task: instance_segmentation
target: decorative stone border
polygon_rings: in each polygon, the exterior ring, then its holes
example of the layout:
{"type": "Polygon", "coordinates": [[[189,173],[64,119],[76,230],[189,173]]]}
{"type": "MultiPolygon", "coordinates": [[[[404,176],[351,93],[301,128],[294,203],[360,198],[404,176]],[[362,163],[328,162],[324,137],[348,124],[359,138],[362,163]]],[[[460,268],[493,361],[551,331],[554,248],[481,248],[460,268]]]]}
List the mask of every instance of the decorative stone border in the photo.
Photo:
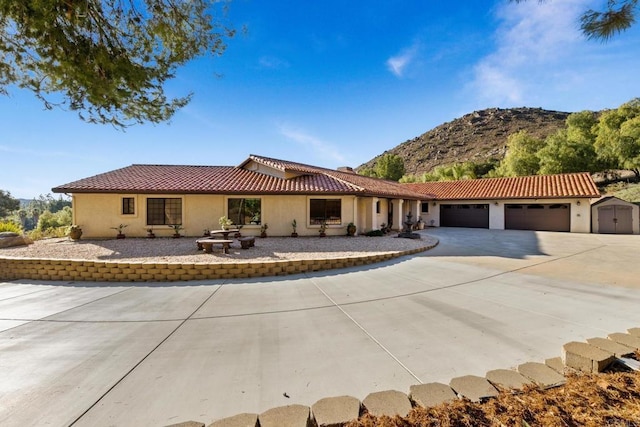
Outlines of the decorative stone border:
{"type": "Polygon", "coordinates": [[[21,279],[44,280],[126,282],[158,282],[204,280],[229,279],[278,276],[367,265],[425,251],[436,246],[437,242],[423,247],[408,250],[381,254],[309,260],[289,260],[258,262],[218,263],[193,263],[189,264],[173,263],[145,263],[51,259],[40,259],[5,257],[0,257],[0,280],[14,280],[21,279]]]}
{"type": "MultiPolygon", "coordinates": [[[[484,401],[498,395],[498,388],[509,389],[521,389],[528,385],[534,384],[543,389],[559,386],[565,383],[565,374],[576,371],[591,372],[600,372],[605,369],[617,358],[640,350],[640,328],[631,328],[625,333],[612,333],[606,338],[589,338],[586,343],[571,342],[562,346],[562,357],[548,359],[543,363],[525,363],[518,366],[517,370],[498,369],[487,372],[484,378],[471,375],[453,378],[448,385],[437,383],[411,385],[409,395],[393,390],[371,393],[362,401],[350,396],[333,397],[321,399],[310,407],[296,404],[269,409],[261,414],[240,414],[213,422],[209,427],[342,427],[360,417],[365,409],[368,413],[378,416],[386,415],[392,417],[397,416],[406,417],[414,406],[430,407],[460,398],[464,398],[477,402],[484,401]]],[[[204,422],[188,421],[165,427],[205,427],[204,422]]]]}

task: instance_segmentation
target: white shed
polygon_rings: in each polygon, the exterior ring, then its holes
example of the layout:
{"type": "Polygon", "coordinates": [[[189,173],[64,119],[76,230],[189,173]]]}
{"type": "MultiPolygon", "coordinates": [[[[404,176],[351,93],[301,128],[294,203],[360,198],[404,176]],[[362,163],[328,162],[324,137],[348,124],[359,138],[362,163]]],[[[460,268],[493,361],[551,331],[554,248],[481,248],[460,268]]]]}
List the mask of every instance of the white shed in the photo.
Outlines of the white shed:
{"type": "Polygon", "coordinates": [[[593,202],[591,206],[592,232],[600,234],[640,234],[640,207],[636,205],[613,196],[605,196],[593,202]]]}

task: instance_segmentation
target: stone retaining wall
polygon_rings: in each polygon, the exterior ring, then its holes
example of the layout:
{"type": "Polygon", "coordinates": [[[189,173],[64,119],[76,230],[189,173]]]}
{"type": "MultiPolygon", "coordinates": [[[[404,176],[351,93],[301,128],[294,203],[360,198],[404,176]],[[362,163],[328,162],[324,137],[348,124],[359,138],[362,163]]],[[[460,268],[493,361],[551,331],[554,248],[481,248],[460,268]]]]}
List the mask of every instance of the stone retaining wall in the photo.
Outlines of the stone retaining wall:
{"type": "MultiPolygon", "coordinates": [[[[269,409],[261,414],[240,414],[213,422],[207,427],[341,427],[360,417],[364,410],[376,416],[397,416],[406,417],[412,408],[416,406],[429,407],[460,398],[464,398],[479,402],[498,396],[498,389],[521,389],[528,385],[534,384],[543,389],[562,385],[565,381],[565,375],[570,372],[600,372],[606,368],[618,357],[640,351],[640,328],[631,328],[625,333],[613,333],[604,338],[591,338],[585,343],[569,342],[562,347],[562,357],[548,359],[543,363],[525,363],[518,366],[516,370],[500,369],[487,372],[485,377],[469,375],[452,379],[449,384],[434,383],[415,385],[411,386],[408,394],[393,390],[371,393],[361,401],[353,396],[330,397],[319,400],[310,407],[296,404],[269,409]]],[[[204,423],[196,421],[187,421],[166,427],[205,427],[204,423]]]]}
{"type": "Polygon", "coordinates": [[[0,280],[15,280],[20,279],[43,280],[126,282],[155,282],[230,279],[285,275],[367,265],[425,251],[434,246],[426,246],[410,250],[372,255],[310,260],[289,260],[262,262],[219,263],[213,264],[144,263],[126,262],[20,258],[0,257],[0,280]]]}

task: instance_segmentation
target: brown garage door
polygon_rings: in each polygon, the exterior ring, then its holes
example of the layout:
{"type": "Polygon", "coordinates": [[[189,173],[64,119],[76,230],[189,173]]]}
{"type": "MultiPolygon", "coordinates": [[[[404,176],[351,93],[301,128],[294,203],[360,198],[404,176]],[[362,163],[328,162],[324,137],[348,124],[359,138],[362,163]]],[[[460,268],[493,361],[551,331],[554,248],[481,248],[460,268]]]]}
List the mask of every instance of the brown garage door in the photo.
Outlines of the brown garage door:
{"type": "Polygon", "coordinates": [[[633,234],[632,217],[632,206],[616,205],[598,207],[598,229],[600,234],[633,234]]]}
{"type": "Polygon", "coordinates": [[[546,231],[559,231],[566,232],[570,231],[570,208],[569,204],[507,204],[505,207],[505,229],[533,230],[546,231]]]}
{"type": "Polygon", "coordinates": [[[481,228],[489,228],[489,204],[440,204],[440,225],[444,227],[458,227],[481,228]]]}

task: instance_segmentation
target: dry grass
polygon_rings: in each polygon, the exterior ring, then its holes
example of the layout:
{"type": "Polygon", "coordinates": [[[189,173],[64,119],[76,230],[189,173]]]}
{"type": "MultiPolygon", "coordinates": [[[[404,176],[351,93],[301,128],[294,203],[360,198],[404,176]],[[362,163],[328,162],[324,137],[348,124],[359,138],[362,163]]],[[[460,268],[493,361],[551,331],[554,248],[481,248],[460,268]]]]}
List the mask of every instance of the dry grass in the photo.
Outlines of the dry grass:
{"type": "Polygon", "coordinates": [[[505,426],[532,427],[536,426],[591,427],[640,427],[640,372],[620,372],[616,373],[569,375],[566,385],[548,390],[540,390],[534,387],[529,388],[520,393],[502,391],[498,398],[482,403],[473,403],[465,400],[461,400],[429,408],[414,408],[406,418],[375,417],[367,414],[356,421],[349,423],[346,427],[430,427],[505,426]]]}

